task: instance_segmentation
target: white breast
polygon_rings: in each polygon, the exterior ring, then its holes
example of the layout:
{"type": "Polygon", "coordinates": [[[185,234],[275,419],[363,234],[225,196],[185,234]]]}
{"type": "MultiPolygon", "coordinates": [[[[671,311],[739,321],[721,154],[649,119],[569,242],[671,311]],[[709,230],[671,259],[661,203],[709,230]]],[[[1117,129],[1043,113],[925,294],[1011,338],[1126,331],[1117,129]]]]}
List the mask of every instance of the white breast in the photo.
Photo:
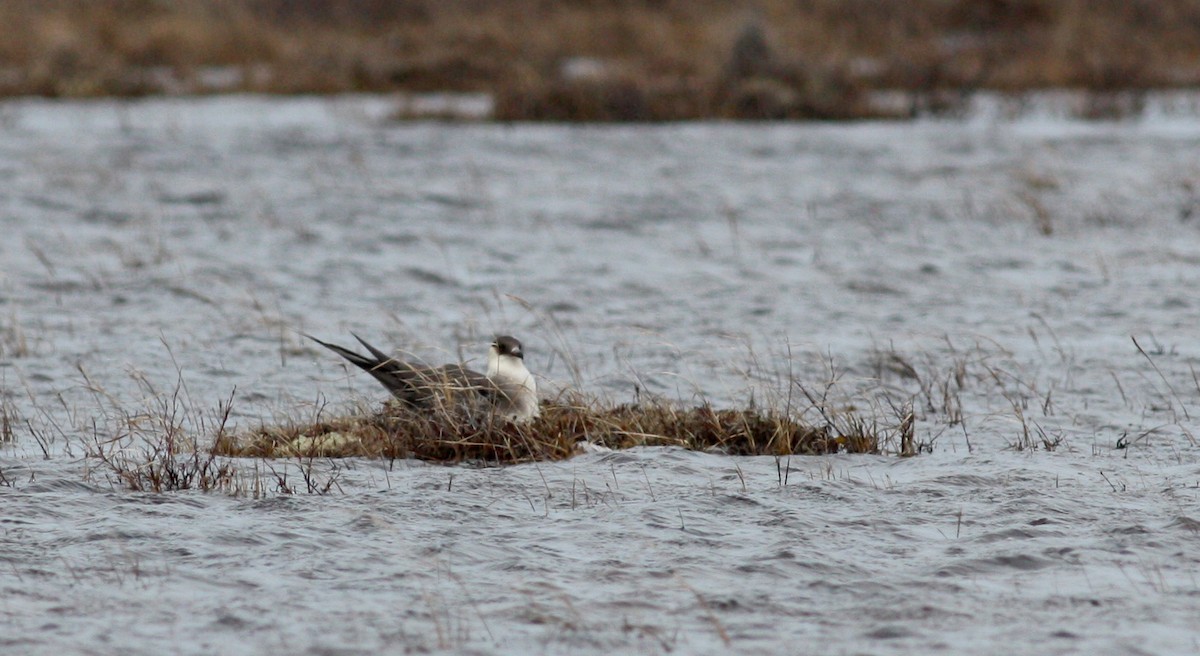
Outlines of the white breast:
{"type": "Polygon", "coordinates": [[[539,412],[535,377],[527,369],[522,359],[508,355],[500,356],[493,350],[489,352],[487,377],[509,396],[511,418],[520,420],[538,416],[539,412]]]}

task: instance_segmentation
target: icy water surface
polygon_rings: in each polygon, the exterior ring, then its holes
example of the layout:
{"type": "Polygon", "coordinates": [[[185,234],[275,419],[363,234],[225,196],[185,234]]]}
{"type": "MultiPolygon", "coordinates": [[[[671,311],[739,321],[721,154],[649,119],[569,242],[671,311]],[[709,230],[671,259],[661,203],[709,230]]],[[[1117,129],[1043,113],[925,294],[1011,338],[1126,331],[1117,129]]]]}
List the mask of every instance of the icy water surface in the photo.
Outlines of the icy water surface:
{"type": "Polygon", "coordinates": [[[573,127],[388,123],[386,99],[223,99],[113,103],[8,102],[0,106],[0,382],[11,440],[0,448],[0,648],[6,653],[776,653],[1183,654],[1200,652],[1200,459],[1197,446],[1200,249],[1200,122],[1154,109],[1138,121],[1086,124],[1048,116],[902,124],[573,127]],[[619,403],[646,392],[692,401],[807,405],[803,389],[892,427],[897,407],[912,402],[925,454],[774,459],[655,449],[581,456],[566,462],[487,469],[360,461],[315,463],[315,477],[335,483],[327,496],[308,495],[296,463],[245,463],[247,481],[287,479],[302,494],[254,497],[190,493],[131,493],[93,456],[99,444],[136,453],[140,443],[111,440],[119,417],[153,419],[175,408],[194,429],[231,396],[238,426],[378,401],[382,390],[303,341],[300,331],[343,342],[351,332],[435,360],[475,360],[496,331],[521,336],[543,390],[573,385],[619,403]]]}

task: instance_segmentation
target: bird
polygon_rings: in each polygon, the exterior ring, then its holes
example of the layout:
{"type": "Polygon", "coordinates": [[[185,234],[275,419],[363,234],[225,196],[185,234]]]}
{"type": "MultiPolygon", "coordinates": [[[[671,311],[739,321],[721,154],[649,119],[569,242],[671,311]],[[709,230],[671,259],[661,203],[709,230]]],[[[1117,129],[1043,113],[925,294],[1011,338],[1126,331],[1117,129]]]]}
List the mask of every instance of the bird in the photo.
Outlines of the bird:
{"type": "Polygon", "coordinates": [[[499,416],[511,422],[522,423],[539,416],[536,381],[524,364],[524,351],[520,341],[509,335],[497,335],[489,347],[487,374],[481,374],[460,364],[450,364],[439,367],[396,359],[374,347],[356,334],[350,333],[370,353],[369,357],[338,345],[323,341],[311,335],[305,336],[339,355],[370,374],[397,398],[413,408],[424,410],[440,408],[464,402],[469,405],[481,399],[499,416]]]}

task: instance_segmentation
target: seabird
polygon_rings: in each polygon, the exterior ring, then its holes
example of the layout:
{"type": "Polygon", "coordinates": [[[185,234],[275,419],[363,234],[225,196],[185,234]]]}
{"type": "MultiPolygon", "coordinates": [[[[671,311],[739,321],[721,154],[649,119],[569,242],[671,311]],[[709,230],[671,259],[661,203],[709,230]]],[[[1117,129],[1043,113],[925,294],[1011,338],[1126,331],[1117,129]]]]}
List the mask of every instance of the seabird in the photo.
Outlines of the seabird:
{"type": "Polygon", "coordinates": [[[437,367],[397,359],[389,356],[356,335],[355,339],[371,354],[367,357],[338,345],[325,342],[310,335],[305,336],[333,351],[360,368],[368,372],[396,397],[414,407],[424,409],[443,407],[464,401],[470,403],[481,398],[489,402],[496,413],[509,421],[526,421],[539,415],[535,378],[524,365],[524,352],[520,341],[509,335],[497,336],[489,348],[487,374],[483,375],[460,364],[437,367]]]}

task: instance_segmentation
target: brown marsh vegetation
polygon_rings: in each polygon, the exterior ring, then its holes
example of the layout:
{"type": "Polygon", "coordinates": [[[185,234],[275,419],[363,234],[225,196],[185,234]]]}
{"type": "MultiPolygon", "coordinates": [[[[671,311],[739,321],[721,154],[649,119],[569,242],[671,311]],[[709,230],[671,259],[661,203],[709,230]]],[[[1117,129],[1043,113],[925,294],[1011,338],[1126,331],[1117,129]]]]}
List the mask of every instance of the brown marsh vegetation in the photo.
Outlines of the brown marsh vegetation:
{"type": "Polygon", "coordinates": [[[61,439],[69,455],[79,443],[94,474],[118,486],[137,491],[201,490],[256,497],[273,494],[324,494],[338,489],[343,458],[414,459],[452,465],[491,466],[566,459],[587,451],[627,449],[642,446],[666,446],[731,455],[822,455],[838,453],[916,455],[924,446],[915,444],[913,404],[890,402],[863,410],[847,399],[831,399],[835,378],[814,390],[781,373],[774,381],[792,392],[771,394],[764,391],[732,409],[719,409],[702,400],[688,403],[642,394],[632,403],[614,404],[567,389],[541,402],[541,416],[517,425],[472,406],[448,405],[418,410],[397,400],[332,414],[324,404],[244,428],[235,427],[229,422],[237,395],[236,390],[210,410],[193,401],[180,370],[173,386],[161,387],[139,373],[134,378],[143,395],[133,404],[120,401],[80,369],[85,385],[102,414],[85,421],[90,427],[81,441],[67,436],[76,431],[43,411],[44,421],[28,422],[7,411],[2,416],[23,423],[49,458],[50,444],[61,439]]]}
{"type": "Polygon", "coordinates": [[[0,40],[0,94],[74,97],[239,91],[289,93],[462,91],[487,93],[495,99],[494,117],[504,120],[661,120],[712,117],[747,118],[845,118],[954,108],[963,95],[982,88],[1006,91],[1069,87],[1101,93],[1194,85],[1200,81],[1200,0],[916,0],[898,3],[869,0],[770,0],[725,2],[714,0],[512,0],[504,3],[467,0],[48,0],[0,4],[0,26],[10,33],[0,40]],[[910,103],[884,111],[866,99],[875,90],[905,90],[910,103]]]}
{"type": "Polygon", "coordinates": [[[312,419],[287,419],[249,430],[233,430],[227,427],[233,396],[209,414],[186,409],[182,383],[172,392],[151,395],[153,406],[142,411],[121,411],[115,435],[97,435],[85,446],[89,456],[100,465],[99,472],[111,482],[132,490],[158,492],[192,489],[258,497],[270,494],[324,494],[339,488],[340,458],[416,459],[447,464],[498,465],[565,459],[592,448],[622,449],[640,446],[669,446],[734,455],[819,455],[835,453],[882,453],[888,445],[900,455],[914,455],[912,411],[890,424],[865,419],[852,410],[818,412],[825,423],[814,425],[787,411],[760,409],[717,410],[707,405],[689,407],[661,400],[612,407],[576,399],[543,402],[541,416],[526,424],[514,424],[497,418],[474,416],[456,410],[418,411],[397,402],[388,402],[379,411],[324,417],[319,410],[312,419]]]}
{"type": "MultiPolygon", "coordinates": [[[[395,401],[332,414],[324,404],[240,429],[229,422],[237,390],[210,410],[192,400],[181,371],[172,387],[163,388],[136,373],[142,399],[132,404],[120,401],[79,370],[102,415],[81,420],[88,428],[80,442],[77,416],[61,423],[44,407],[25,418],[10,404],[0,404],[0,439],[11,442],[17,433],[29,433],[49,459],[50,443],[62,441],[69,456],[81,444],[92,474],[118,486],[139,491],[199,490],[254,497],[276,494],[323,494],[339,490],[342,471],[354,466],[341,459],[418,460],[453,465],[492,466],[567,459],[586,451],[664,446],[732,455],[802,456],[841,453],[910,456],[933,449],[933,443],[947,430],[962,430],[968,451],[972,448],[961,397],[966,388],[979,388],[988,396],[996,395],[1002,409],[971,422],[974,429],[990,422],[1002,424],[1012,450],[1055,451],[1066,442],[1061,430],[1042,426],[1043,418],[1055,416],[1054,386],[1011,362],[1006,352],[977,345],[965,348],[947,341],[951,361],[931,352],[905,353],[885,347],[873,353],[862,380],[841,381],[844,371],[829,361],[826,382],[809,388],[787,371],[754,370],[749,378],[757,381],[749,400],[721,410],[701,399],[688,402],[638,394],[634,402],[617,404],[567,390],[542,401],[540,417],[520,425],[455,405],[420,411],[395,401]],[[915,425],[918,417],[933,424],[918,443],[915,425]]],[[[1182,396],[1160,372],[1159,379],[1177,402],[1182,396]]],[[[1134,345],[1155,371],[1154,354],[1134,345]]],[[[748,358],[757,368],[760,361],[752,352],[748,358]]],[[[1058,351],[1066,366],[1070,354],[1058,351]]]]}
{"type": "Polygon", "coordinates": [[[541,416],[523,425],[485,417],[475,418],[450,412],[417,412],[397,403],[388,403],[379,412],[262,427],[241,435],[222,435],[213,448],[218,455],[262,457],[337,457],[412,458],[448,463],[469,462],[502,464],[567,458],[578,453],[582,444],[611,449],[621,449],[643,446],[670,446],[735,455],[819,455],[838,452],[875,453],[881,450],[881,435],[849,416],[837,425],[813,426],[789,414],[774,410],[742,409],[715,409],[707,405],[689,407],[663,401],[609,406],[578,400],[543,402],[541,416]]]}

